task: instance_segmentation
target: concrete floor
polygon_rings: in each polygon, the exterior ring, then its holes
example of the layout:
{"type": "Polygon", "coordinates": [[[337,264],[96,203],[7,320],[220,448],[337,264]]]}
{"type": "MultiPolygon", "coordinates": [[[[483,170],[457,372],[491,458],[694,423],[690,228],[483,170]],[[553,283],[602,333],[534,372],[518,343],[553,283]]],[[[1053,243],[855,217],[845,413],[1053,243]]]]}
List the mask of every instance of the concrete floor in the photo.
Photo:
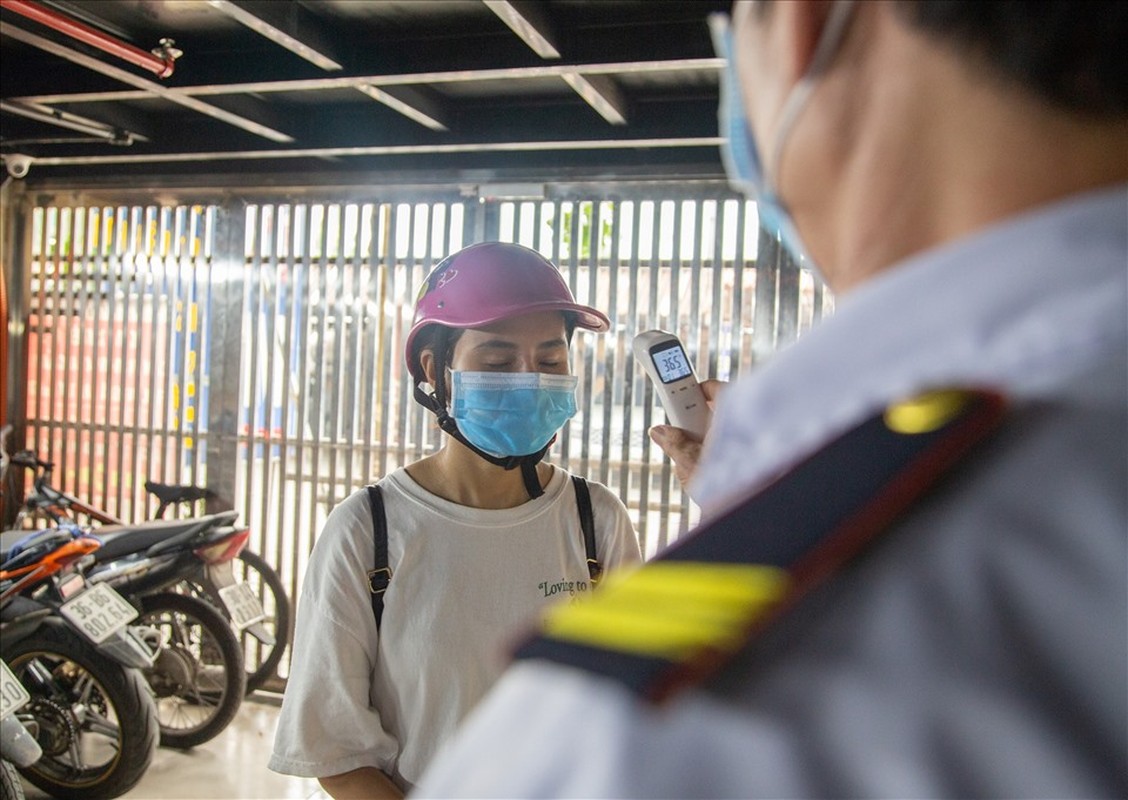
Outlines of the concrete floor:
{"type": "MultiPolygon", "coordinates": [[[[187,751],[160,748],[139,784],[121,798],[125,800],[329,800],[315,780],[279,775],[268,770],[266,764],[271,748],[279,710],[277,701],[255,695],[244,701],[236,718],[219,736],[204,744],[187,751]]],[[[24,781],[27,800],[48,800],[49,796],[24,781]]]]}

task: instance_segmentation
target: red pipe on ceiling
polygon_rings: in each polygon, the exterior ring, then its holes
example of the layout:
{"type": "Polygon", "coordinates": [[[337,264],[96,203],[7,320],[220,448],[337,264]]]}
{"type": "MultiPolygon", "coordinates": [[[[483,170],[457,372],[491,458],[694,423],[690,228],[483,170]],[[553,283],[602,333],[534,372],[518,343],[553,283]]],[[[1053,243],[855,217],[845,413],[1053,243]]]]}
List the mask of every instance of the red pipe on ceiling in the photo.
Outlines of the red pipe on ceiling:
{"type": "Polygon", "coordinates": [[[154,73],[162,79],[173,75],[174,65],[172,58],[162,58],[28,0],[0,0],[0,7],[21,15],[154,73]]]}

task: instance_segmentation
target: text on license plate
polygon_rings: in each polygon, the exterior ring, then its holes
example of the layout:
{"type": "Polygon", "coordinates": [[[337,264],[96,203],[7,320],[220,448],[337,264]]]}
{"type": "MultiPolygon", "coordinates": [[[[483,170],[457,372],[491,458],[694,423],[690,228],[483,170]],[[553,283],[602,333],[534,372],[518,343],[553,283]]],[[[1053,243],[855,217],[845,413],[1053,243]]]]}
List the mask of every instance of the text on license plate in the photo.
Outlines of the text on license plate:
{"type": "Polygon", "coordinates": [[[137,617],[139,612],[108,584],[101,583],[93,587],[63,604],[60,608],[60,612],[94,643],[98,644],[126,626],[131,620],[137,617]]]}
{"type": "Polygon", "coordinates": [[[220,596],[231,617],[233,625],[240,630],[266,617],[261,603],[251,587],[245,583],[236,583],[219,589],[220,596]]]}
{"type": "Polygon", "coordinates": [[[5,662],[0,661],[0,719],[5,718],[19,709],[30,700],[30,695],[5,662]]]}

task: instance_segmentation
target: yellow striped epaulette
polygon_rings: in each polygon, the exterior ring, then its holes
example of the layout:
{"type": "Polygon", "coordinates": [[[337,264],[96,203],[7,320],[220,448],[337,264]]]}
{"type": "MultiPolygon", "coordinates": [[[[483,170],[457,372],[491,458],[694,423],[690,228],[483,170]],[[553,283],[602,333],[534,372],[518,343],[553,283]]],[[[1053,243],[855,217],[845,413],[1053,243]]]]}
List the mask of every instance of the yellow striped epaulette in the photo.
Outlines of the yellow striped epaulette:
{"type": "Polygon", "coordinates": [[[550,608],[539,633],[518,648],[516,659],[547,659],[613,678],[644,697],[657,701],[713,673],[807,593],[858,554],[1001,424],[1005,406],[1002,396],[986,391],[944,389],[890,407],[826,445],[771,484],[695,530],[644,566],[618,576],[608,575],[598,592],[583,602],[550,608]]]}

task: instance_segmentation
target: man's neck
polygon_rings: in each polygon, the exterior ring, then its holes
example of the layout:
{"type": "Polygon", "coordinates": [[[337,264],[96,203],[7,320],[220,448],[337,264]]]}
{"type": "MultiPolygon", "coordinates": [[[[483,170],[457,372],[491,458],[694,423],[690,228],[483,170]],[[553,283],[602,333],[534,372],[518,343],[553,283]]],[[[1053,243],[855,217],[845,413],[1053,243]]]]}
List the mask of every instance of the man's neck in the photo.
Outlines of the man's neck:
{"type": "Polygon", "coordinates": [[[822,166],[831,176],[820,193],[804,198],[809,230],[813,219],[834,220],[823,242],[810,242],[832,289],[840,295],[914,254],[951,242],[1011,217],[1081,192],[1128,181],[1128,125],[1078,118],[961,66],[950,54],[917,35],[906,33],[885,51],[860,58],[845,79],[852,86],[827,87],[858,97],[857,86],[882,86],[866,95],[864,113],[809,120],[814,135],[824,135],[836,124],[846,145],[822,166]],[[871,73],[878,70],[916,76],[902,81],[877,81],[871,73]],[[903,68],[910,60],[916,69],[903,68]]]}

